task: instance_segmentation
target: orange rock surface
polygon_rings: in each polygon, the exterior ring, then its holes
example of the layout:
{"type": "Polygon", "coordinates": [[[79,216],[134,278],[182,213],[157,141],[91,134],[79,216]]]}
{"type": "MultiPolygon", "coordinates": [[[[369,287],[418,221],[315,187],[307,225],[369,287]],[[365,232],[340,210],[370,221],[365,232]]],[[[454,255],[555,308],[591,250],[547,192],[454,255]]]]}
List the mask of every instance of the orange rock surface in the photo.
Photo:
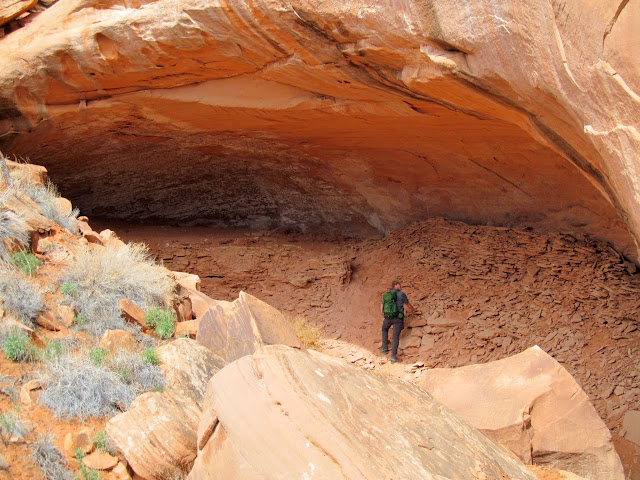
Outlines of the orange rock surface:
{"type": "Polygon", "coordinates": [[[635,2],[582,1],[548,2],[447,1],[431,2],[396,0],[382,3],[305,0],[198,2],[193,0],[145,2],[77,0],[56,3],[26,26],[1,39],[4,54],[0,60],[0,148],[6,153],[26,154],[44,164],[63,191],[85,214],[116,218],[241,227],[280,227],[355,235],[383,232],[435,215],[464,221],[585,232],[613,242],[627,255],[635,255],[640,226],[638,104],[638,7],[635,2]]]}

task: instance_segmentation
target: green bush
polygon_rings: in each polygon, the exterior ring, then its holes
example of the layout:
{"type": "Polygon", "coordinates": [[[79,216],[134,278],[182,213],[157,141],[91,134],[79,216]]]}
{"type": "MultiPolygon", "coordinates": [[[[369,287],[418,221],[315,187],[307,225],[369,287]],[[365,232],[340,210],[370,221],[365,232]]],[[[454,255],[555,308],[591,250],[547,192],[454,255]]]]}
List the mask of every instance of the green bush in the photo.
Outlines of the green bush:
{"type": "Polygon", "coordinates": [[[87,317],[83,315],[79,315],[74,318],[74,323],[79,326],[84,326],[88,321],[87,317]]]}
{"type": "Polygon", "coordinates": [[[72,296],[76,294],[78,290],[76,285],[68,281],[64,281],[60,287],[60,291],[63,295],[68,296],[72,296]]]}
{"type": "Polygon", "coordinates": [[[153,348],[149,348],[145,350],[144,350],[142,354],[142,359],[143,363],[147,363],[148,364],[157,366],[160,362],[159,356],[155,349],[153,348]]]}
{"type": "Polygon", "coordinates": [[[43,264],[41,260],[37,258],[34,254],[28,253],[27,250],[22,250],[22,251],[13,253],[11,256],[11,262],[15,265],[25,274],[31,276],[35,275],[38,269],[42,267],[43,264]]]}
{"type": "Polygon", "coordinates": [[[9,334],[4,340],[2,348],[6,356],[10,361],[23,363],[38,360],[41,356],[40,351],[37,347],[31,344],[28,334],[22,330],[14,329],[9,334]]]}
{"type": "Polygon", "coordinates": [[[106,359],[109,355],[109,351],[106,349],[101,347],[97,347],[89,351],[89,358],[92,364],[98,366],[103,365],[106,359]]]}
{"type": "Polygon", "coordinates": [[[76,459],[78,467],[81,477],[75,477],[75,480],[100,480],[101,476],[99,471],[89,468],[84,464],[82,460],[87,455],[79,448],[74,451],[74,455],[76,459]]]}
{"type": "Polygon", "coordinates": [[[170,338],[175,333],[175,318],[172,310],[166,309],[151,308],[145,315],[145,321],[146,325],[152,327],[161,338],[166,339],[170,338]]]}
{"type": "Polygon", "coordinates": [[[48,359],[58,356],[62,353],[63,349],[62,344],[59,339],[54,339],[49,342],[46,346],[43,352],[43,358],[48,359]]]}
{"type": "Polygon", "coordinates": [[[94,435],[93,442],[95,446],[96,450],[103,451],[109,451],[108,444],[109,440],[104,430],[100,430],[94,435]]]}

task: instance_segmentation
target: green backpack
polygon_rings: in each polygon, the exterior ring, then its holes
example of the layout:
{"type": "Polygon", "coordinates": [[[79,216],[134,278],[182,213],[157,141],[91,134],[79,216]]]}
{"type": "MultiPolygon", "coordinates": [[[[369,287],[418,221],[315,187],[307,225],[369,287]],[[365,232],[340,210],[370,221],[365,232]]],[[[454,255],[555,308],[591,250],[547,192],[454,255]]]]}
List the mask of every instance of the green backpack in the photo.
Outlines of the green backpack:
{"type": "Polygon", "coordinates": [[[385,318],[390,319],[398,317],[397,296],[395,291],[389,291],[383,295],[383,314],[385,318]]]}

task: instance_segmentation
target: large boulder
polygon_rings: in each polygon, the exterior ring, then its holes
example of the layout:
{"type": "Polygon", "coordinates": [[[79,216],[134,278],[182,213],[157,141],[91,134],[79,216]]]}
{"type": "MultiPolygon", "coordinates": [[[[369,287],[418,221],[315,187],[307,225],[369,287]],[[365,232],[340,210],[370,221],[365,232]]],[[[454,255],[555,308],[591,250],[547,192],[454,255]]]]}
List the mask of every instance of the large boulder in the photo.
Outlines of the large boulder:
{"type": "Polygon", "coordinates": [[[210,348],[229,363],[245,355],[250,355],[263,345],[270,345],[281,344],[304,349],[303,345],[290,324],[278,310],[264,302],[242,291],[234,302],[221,303],[210,308],[204,315],[200,323],[196,339],[202,344],[210,348]]]}
{"type": "Polygon", "coordinates": [[[197,447],[197,430],[202,411],[204,396],[209,379],[224,365],[224,361],[208,349],[189,339],[178,339],[158,349],[158,354],[162,362],[161,366],[166,382],[164,393],[150,392],[139,396],[133,401],[129,410],[112,418],[107,422],[106,429],[109,436],[123,453],[134,471],[144,479],[163,478],[178,474],[188,468],[196,457],[197,447]]]}
{"type": "Polygon", "coordinates": [[[246,356],[227,366],[211,379],[207,392],[206,405],[199,430],[199,453],[188,480],[199,480],[226,478],[235,480],[254,479],[383,479],[395,478],[418,479],[536,479],[524,466],[464,420],[441,405],[418,387],[402,381],[382,378],[320,353],[278,345],[264,347],[251,356],[246,356]]]}
{"type": "Polygon", "coordinates": [[[448,368],[428,370],[419,384],[444,405],[461,415],[493,439],[507,447],[526,463],[542,464],[576,473],[590,480],[624,480],[622,464],[614,448],[610,432],[599,416],[586,394],[568,372],[556,361],[537,346],[511,357],[481,365],[472,365],[454,369],[448,368]]]}

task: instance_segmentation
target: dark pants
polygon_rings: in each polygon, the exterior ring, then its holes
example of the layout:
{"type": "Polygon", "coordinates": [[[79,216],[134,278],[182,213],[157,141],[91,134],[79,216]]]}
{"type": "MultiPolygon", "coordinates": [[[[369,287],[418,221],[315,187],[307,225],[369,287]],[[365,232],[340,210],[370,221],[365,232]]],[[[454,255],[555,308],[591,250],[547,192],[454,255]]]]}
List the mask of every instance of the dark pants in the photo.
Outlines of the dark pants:
{"type": "Polygon", "coordinates": [[[404,326],[404,319],[398,318],[389,319],[385,318],[383,322],[382,329],[382,348],[383,350],[388,348],[388,331],[393,324],[393,337],[392,350],[391,357],[396,359],[399,342],[400,333],[404,326]]]}

